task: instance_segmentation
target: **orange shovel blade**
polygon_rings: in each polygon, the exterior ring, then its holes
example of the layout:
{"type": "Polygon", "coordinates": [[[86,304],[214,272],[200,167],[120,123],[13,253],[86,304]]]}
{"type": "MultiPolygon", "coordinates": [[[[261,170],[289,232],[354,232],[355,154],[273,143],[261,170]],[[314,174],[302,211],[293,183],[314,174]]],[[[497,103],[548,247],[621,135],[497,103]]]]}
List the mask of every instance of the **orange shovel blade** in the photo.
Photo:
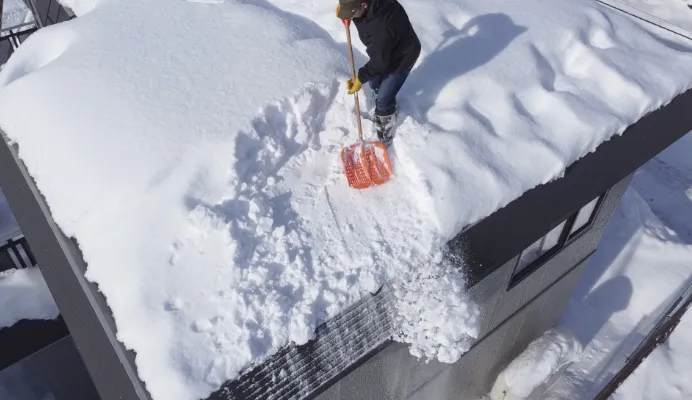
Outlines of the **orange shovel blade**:
{"type": "Polygon", "coordinates": [[[392,174],[392,167],[385,146],[380,142],[374,141],[372,142],[359,143],[343,148],[341,154],[342,163],[345,171],[349,186],[358,189],[362,189],[385,183],[389,180],[392,174]]]}

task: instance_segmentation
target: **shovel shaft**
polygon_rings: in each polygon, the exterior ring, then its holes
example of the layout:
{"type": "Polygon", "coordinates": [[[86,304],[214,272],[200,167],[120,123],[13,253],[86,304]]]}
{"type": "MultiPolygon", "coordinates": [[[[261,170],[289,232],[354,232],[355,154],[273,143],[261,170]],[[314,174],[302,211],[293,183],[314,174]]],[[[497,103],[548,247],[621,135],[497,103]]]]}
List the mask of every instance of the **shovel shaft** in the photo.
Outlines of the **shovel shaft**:
{"type": "MultiPolygon", "coordinates": [[[[356,79],[356,75],[354,62],[354,58],[351,40],[350,25],[350,20],[343,20],[344,25],[346,30],[350,64],[352,79],[354,80],[356,79]]],[[[357,91],[354,95],[356,116],[358,132],[358,137],[361,142],[363,141],[362,126],[359,105],[359,101],[358,94],[357,91]]]]}

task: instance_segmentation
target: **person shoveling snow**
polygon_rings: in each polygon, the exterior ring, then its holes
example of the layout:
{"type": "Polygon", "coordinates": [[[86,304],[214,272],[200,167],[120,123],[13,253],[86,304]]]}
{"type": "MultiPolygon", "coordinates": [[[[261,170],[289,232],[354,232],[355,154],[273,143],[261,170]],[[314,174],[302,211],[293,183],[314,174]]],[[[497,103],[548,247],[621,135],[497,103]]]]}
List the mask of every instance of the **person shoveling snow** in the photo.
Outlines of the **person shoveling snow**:
{"type": "Polygon", "coordinates": [[[421,53],[421,44],[404,8],[397,0],[341,0],[336,11],[337,17],[343,20],[352,20],[357,28],[360,39],[366,47],[366,51],[370,59],[358,72],[357,76],[347,81],[348,94],[353,94],[359,91],[364,83],[369,83],[375,95],[375,119],[378,139],[388,146],[393,139],[392,128],[396,120],[397,108],[396,97],[421,53]]]}

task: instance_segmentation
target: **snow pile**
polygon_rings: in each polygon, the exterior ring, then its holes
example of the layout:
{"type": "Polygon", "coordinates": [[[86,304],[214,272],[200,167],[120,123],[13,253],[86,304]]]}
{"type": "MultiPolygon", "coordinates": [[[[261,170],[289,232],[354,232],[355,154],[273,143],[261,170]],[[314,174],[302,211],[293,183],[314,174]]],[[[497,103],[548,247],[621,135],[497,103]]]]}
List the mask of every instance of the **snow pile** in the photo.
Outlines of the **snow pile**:
{"type": "Polygon", "coordinates": [[[4,0],[4,3],[2,13],[2,28],[7,28],[21,24],[25,22],[29,22],[33,20],[33,16],[25,3],[21,0],[4,0]]]}
{"type": "Polygon", "coordinates": [[[461,272],[451,264],[440,258],[403,274],[395,279],[392,284],[396,300],[395,304],[397,312],[396,319],[399,331],[393,339],[410,345],[410,351],[414,356],[428,359],[437,359],[442,362],[455,362],[468,350],[478,336],[480,309],[473,303],[464,289],[465,279],[461,272]]]}
{"type": "MultiPolygon", "coordinates": [[[[579,359],[582,347],[578,340],[569,332],[563,329],[551,329],[534,341],[516,358],[506,368],[499,376],[494,391],[501,387],[515,399],[527,399],[541,385],[547,383],[549,379],[569,364],[579,359]]],[[[491,398],[502,398],[492,392],[491,398]]]]}
{"type": "MultiPolygon", "coordinates": [[[[689,158],[692,138],[689,134],[639,170],[632,181],[632,188],[627,191],[581,281],[574,294],[560,324],[561,328],[571,330],[585,347],[581,360],[571,366],[543,398],[548,399],[592,399],[611,376],[621,368],[626,359],[643,339],[670,304],[692,281],[692,177],[692,162],[689,158]]],[[[689,334],[692,318],[688,313],[665,344],[656,349],[625,382],[614,395],[613,399],[687,399],[692,397],[692,382],[688,379],[691,366],[692,342],[689,334]]]]}
{"type": "MultiPolygon", "coordinates": [[[[364,192],[348,189],[339,159],[340,148],[356,141],[353,101],[342,85],[348,75],[343,26],[334,16],[335,3],[284,0],[241,2],[103,0],[66,2],[82,17],[40,30],[22,45],[0,73],[0,125],[14,143],[62,231],[76,238],[88,265],[87,278],[97,283],[114,314],[119,340],[136,353],[137,371],[155,400],[201,398],[286,344],[309,341],[317,324],[393,279],[420,268],[442,268],[422,276],[446,276],[410,289],[460,326],[445,326],[440,319],[424,313],[424,333],[411,324],[401,339],[414,342],[413,352],[454,362],[477,330],[477,312],[462,292],[462,277],[431,261],[432,255],[463,228],[480,220],[532,188],[560,176],[565,167],[692,85],[692,45],[673,35],[636,22],[589,1],[439,1],[434,4],[404,0],[423,44],[421,59],[402,92],[402,116],[390,155],[395,175],[390,183],[364,192]],[[455,294],[450,300],[435,297],[446,290],[455,294]]],[[[403,320],[416,310],[401,302],[403,320]]],[[[373,122],[365,120],[368,134],[373,122]]]]}
{"type": "Polygon", "coordinates": [[[9,327],[23,319],[54,319],[58,317],[59,311],[46,284],[38,267],[31,267],[23,269],[16,269],[0,272],[0,328],[9,327]]]}

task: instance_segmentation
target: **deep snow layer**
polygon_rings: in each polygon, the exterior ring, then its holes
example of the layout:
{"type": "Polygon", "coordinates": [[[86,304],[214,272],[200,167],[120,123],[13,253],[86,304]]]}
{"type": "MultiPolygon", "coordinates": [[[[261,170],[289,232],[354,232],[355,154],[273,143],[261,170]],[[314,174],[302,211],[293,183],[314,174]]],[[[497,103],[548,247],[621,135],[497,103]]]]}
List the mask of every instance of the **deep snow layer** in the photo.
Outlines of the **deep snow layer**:
{"type": "MultiPolygon", "coordinates": [[[[402,119],[391,153],[396,177],[387,185],[363,192],[347,189],[338,157],[340,148],[355,141],[352,99],[343,90],[347,67],[343,28],[334,16],[334,4],[265,0],[190,3],[159,0],[70,0],[78,18],[37,32],[18,50],[0,74],[0,125],[15,143],[63,232],[76,237],[88,265],[87,278],[98,284],[115,316],[119,340],[136,352],[137,371],[155,400],[200,398],[289,342],[305,343],[318,323],[391,279],[409,276],[457,232],[502,207],[530,188],[560,176],[565,167],[648,112],[659,107],[692,85],[692,44],[585,0],[558,2],[545,0],[460,2],[453,0],[430,2],[404,1],[423,43],[423,53],[402,94],[402,119]]],[[[454,297],[435,304],[448,320],[428,315],[401,340],[415,341],[413,351],[451,362],[463,353],[477,331],[478,309],[466,300],[457,275],[450,274],[437,285],[406,282],[408,293],[431,293],[445,286],[454,297]]],[[[399,318],[415,315],[404,300],[399,318]]],[[[359,66],[363,61],[362,46],[356,38],[359,66]]]]}
{"type": "Polygon", "coordinates": [[[37,266],[23,269],[16,269],[0,272],[0,328],[9,327],[23,319],[54,319],[58,317],[59,311],[45,282],[37,266]]]}

